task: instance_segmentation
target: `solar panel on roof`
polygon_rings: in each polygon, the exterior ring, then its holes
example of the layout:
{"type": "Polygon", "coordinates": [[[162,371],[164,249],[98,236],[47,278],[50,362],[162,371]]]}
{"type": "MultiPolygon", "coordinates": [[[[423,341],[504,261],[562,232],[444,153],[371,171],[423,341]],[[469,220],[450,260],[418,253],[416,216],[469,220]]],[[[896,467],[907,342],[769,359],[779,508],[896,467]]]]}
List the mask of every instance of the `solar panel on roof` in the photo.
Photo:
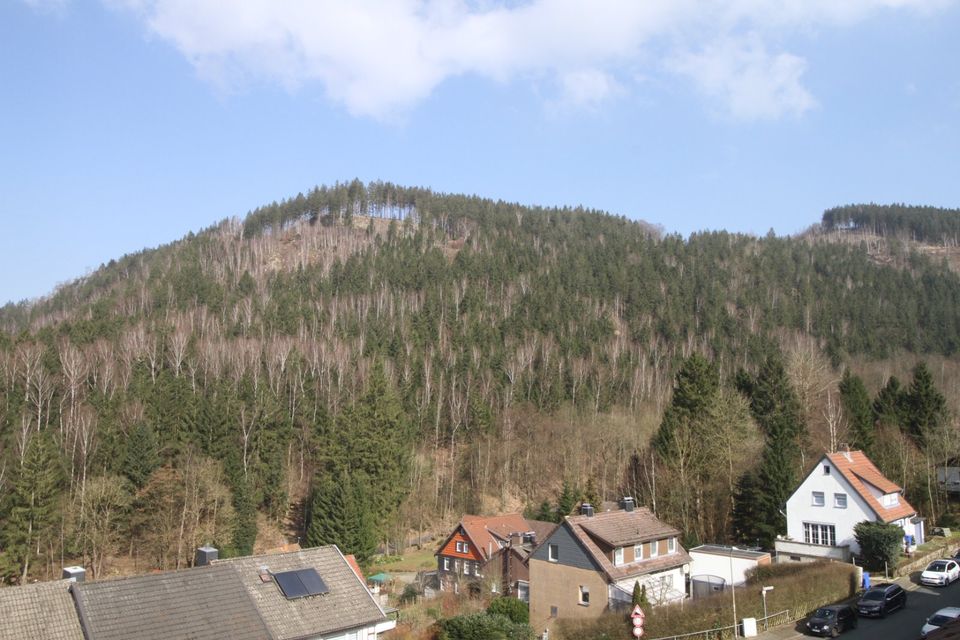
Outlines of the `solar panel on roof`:
{"type": "Polygon", "coordinates": [[[301,580],[310,593],[312,595],[316,595],[328,593],[329,589],[321,577],[315,569],[310,568],[308,569],[300,570],[299,572],[301,580]]]}
{"type": "Polygon", "coordinates": [[[329,589],[315,569],[308,568],[273,574],[274,578],[286,598],[293,599],[314,595],[328,594],[329,589]]]}

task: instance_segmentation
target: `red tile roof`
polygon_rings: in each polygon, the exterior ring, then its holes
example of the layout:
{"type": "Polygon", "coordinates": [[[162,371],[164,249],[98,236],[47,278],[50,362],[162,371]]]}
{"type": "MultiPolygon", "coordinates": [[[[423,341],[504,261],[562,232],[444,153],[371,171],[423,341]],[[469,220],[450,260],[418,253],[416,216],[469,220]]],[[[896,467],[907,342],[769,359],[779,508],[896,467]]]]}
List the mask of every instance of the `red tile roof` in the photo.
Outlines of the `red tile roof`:
{"type": "Polygon", "coordinates": [[[352,554],[348,554],[344,556],[353,571],[361,581],[365,583],[366,581],[358,564],[354,555],[352,554]]]}
{"type": "Polygon", "coordinates": [[[917,511],[900,495],[898,505],[886,507],[874,496],[867,485],[871,485],[884,494],[895,493],[900,493],[902,488],[885,477],[862,451],[853,451],[824,454],[835,469],[840,472],[852,487],[883,522],[888,523],[907,517],[915,515],[917,511]]]}
{"type": "MultiPolygon", "coordinates": [[[[538,542],[547,536],[541,537],[545,530],[544,523],[526,520],[521,513],[508,514],[488,517],[471,515],[464,515],[459,525],[482,556],[485,563],[501,548],[501,542],[505,545],[508,541],[511,533],[525,533],[531,531],[536,531],[538,542]]],[[[443,549],[447,541],[439,548],[443,549]]]]}

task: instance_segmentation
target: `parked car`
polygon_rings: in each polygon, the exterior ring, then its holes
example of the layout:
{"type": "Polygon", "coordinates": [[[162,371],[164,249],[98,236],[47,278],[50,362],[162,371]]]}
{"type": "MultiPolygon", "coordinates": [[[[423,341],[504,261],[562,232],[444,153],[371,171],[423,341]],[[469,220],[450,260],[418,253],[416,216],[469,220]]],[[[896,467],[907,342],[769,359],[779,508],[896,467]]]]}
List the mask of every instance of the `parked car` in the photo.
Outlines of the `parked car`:
{"type": "Polygon", "coordinates": [[[931,562],[922,573],[920,580],[922,584],[934,586],[944,586],[950,584],[960,578],[960,565],[956,560],[950,559],[942,559],[931,562]]]}
{"type": "Polygon", "coordinates": [[[880,583],[865,591],[856,606],[859,615],[884,617],[890,612],[906,605],[906,590],[894,583],[880,583]]]}
{"type": "Polygon", "coordinates": [[[832,605],[817,609],[807,622],[806,626],[811,633],[817,635],[835,637],[845,630],[857,628],[857,613],[851,605],[832,605]]]}
{"type": "Polygon", "coordinates": [[[956,621],[960,616],[960,608],[956,607],[946,607],[939,610],[927,619],[921,630],[921,637],[925,637],[934,630],[956,621]]]}

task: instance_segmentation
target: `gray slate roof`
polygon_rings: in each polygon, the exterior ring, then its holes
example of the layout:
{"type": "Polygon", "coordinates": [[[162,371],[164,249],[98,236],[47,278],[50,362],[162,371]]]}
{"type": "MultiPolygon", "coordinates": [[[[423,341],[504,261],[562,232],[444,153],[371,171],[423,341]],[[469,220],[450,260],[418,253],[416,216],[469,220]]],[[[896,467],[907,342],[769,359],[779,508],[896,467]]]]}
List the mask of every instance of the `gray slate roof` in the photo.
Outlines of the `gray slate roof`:
{"type": "Polygon", "coordinates": [[[179,639],[200,640],[261,640],[272,637],[239,579],[235,568],[228,566],[210,566],[136,577],[74,584],[73,590],[76,604],[89,640],[121,640],[130,638],[165,640],[179,639]]]}
{"type": "Polygon", "coordinates": [[[387,620],[386,616],[336,547],[332,545],[287,553],[217,560],[213,566],[230,566],[239,572],[242,582],[272,634],[278,640],[291,640],[316,636],[375,624],[387,620]],[[287,600],[274,580],[264,582],[260,577],[262,567],[273,573],[312,567],[316,569],[329,588],[330,593],[287,600]]]}
{"type": "Polygon", "coordinates": [[[38,583],[0,589],[0,640],[21,640],[27,638],[39,640],[84,640],[83,634],[69,589],[73,583],[67,579],[58,581],[38,583]]]}

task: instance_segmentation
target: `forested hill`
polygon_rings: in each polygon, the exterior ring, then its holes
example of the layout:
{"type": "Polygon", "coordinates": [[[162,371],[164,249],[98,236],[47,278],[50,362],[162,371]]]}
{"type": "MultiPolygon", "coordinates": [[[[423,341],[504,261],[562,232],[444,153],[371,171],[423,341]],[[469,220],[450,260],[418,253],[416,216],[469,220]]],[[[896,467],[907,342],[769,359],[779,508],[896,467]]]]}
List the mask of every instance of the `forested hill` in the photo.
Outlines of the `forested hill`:
{"type": "Polygon", "coordinates": [[[948,209],[925,206],[910,206],[901,204],[887,205],[868,204],[870,205],[850,205],[829,209],[822,215],[822,227],[826,230],[865,231],[881,236],[892,236],[927,244],[957,246],[960,239],[960,209],[948,209]]]}
{"type": "MultiPolygon", "coordinates": [[[[633,449],[643,445],[670,395],[677,364],[694,352],[709,356],[727,380],[737,368],[751,369],[786,340],[810,345],[836,366],[854,356],[871,360],[901,354],[952,356],[960,345],[960,279],[937,262],[915,253],[895,264],[879,265],[856,246],[798,238],[759,238],[719,232],[681,238],[621,217],[580,209],[541,208],[394,186],[354,182],[310,191],[154,250],[125,256],[32,305],[8,305],[0,315],[0,495],[9,496],[0,513],[0,568],[8,577],[56,567],[61,554],[81,556],[98,571],[121,551],[159,566],[180,566],[197,543],[215,541],[229,553],[251,550],[260,513],[260,530],[306,527],[307,541],[328,540],[335,522],[311,523],[332,504],[364,505],[354,521],[371,522],[381,540],[472,509],[540,501],[566,479],[612,497],[633,449]]],[[[370,540],[350,543],[363,557],[370,540]]]]}

